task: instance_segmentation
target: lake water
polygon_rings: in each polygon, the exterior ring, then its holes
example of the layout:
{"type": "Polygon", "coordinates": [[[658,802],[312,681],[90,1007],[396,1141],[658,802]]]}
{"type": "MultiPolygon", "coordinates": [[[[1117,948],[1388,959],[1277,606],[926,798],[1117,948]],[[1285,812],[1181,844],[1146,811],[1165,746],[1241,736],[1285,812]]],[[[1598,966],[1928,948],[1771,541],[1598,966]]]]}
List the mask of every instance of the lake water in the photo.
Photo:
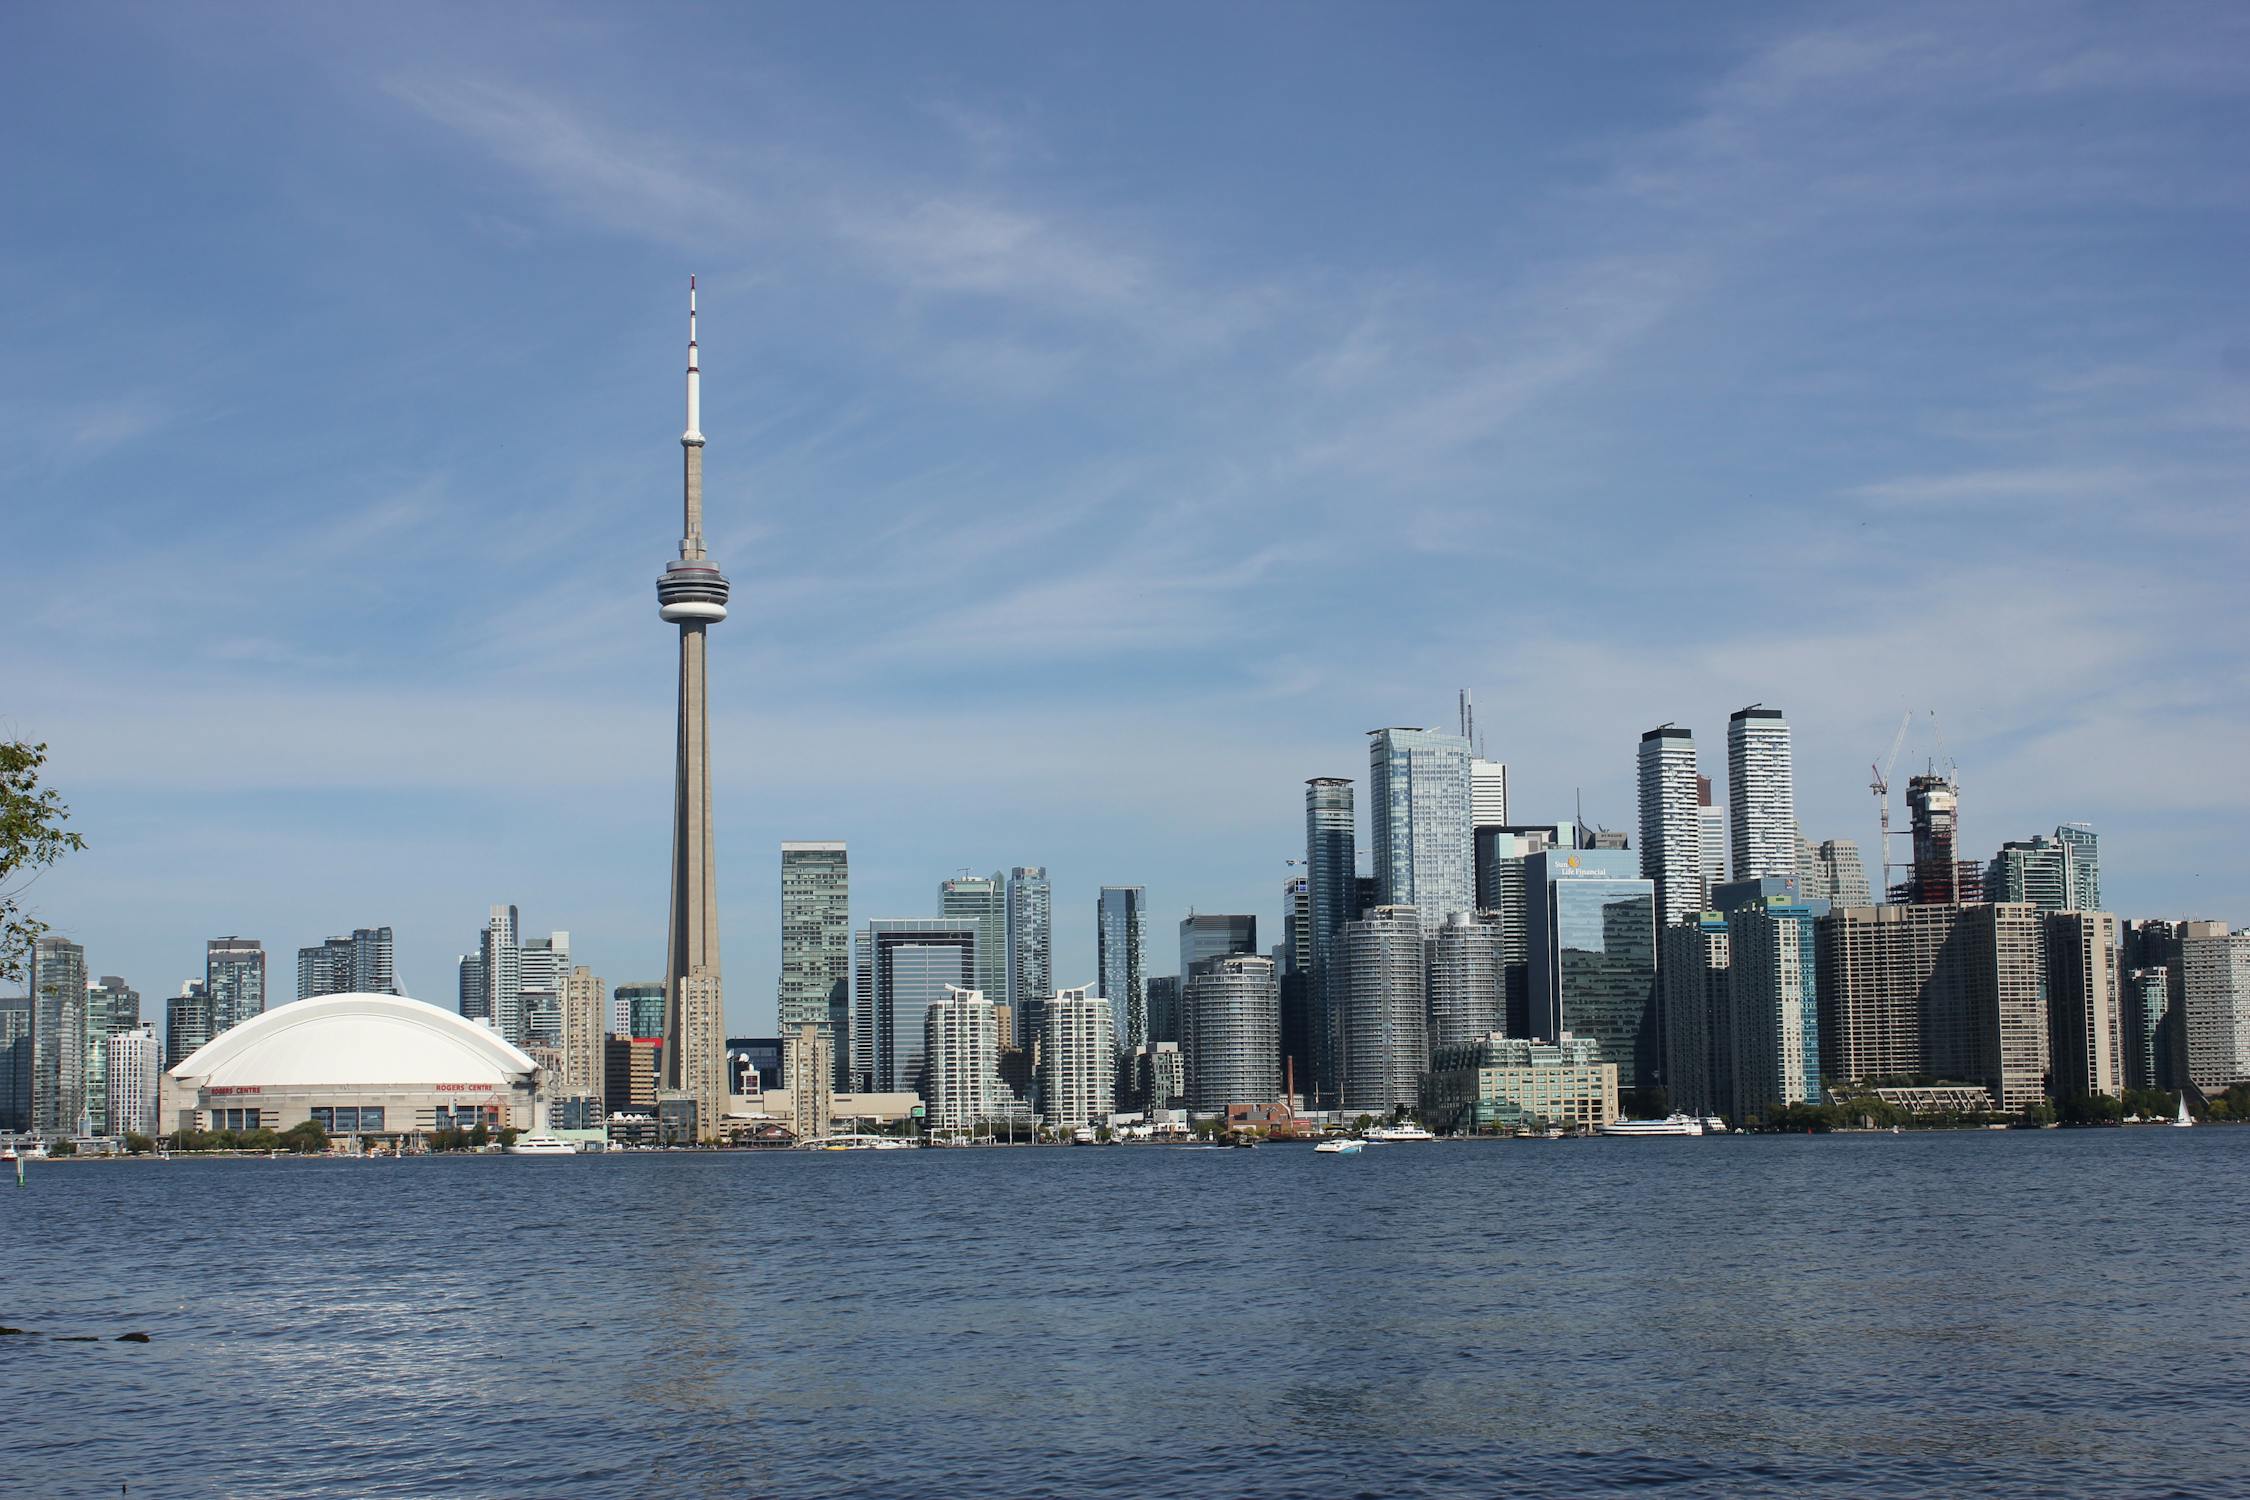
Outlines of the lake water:
{"type": "Polygon", "coordinates": [[[1336,1159],[1300,1147],[1228,1152],[1142,1149],[33,1165],[29,1189],[0,1197],[0,1321],[48,1336],[0,1338],[7,1427],[0,1491],[30,1495],[1329,1496],[1654,1493],[2222,1495],[2250,1484],[2250,1128],[1398,1146],[1336,1159]]]}

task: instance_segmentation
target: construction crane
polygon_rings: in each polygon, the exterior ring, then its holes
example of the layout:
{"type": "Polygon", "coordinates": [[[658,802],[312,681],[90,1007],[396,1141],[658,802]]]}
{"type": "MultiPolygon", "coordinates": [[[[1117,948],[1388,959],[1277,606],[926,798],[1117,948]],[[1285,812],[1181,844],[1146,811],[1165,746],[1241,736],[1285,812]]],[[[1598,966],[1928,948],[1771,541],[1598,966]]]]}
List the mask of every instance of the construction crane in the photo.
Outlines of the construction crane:
{"type": "Polygon", "coordinates": [[[1888,902],[1891,885],[1890,877],[1893,866],[1889,856],[1890,820],[1889,790],[1891,774],[1912,720],[1912,714],[1910,709],[1904,713],[1887,755],[1880,764],[1872,765],[1871,791],[1878,800],[1880,809],[1879,860],[1882,884],[1878,899],[1888,902]]]}

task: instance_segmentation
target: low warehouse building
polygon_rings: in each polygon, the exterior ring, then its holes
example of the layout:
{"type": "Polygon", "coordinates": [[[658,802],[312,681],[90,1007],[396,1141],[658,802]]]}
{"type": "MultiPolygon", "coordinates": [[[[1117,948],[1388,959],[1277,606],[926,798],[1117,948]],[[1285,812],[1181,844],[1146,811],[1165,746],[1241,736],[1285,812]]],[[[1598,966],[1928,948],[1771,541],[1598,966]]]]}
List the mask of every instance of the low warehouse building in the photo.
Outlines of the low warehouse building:
{"type": "Polygon", "coordinates": [[[316,997],[279,1006],[227,1031],[183,1059],[165,1075],[161,1123],[163,1130],[284,1130],[310,1119],[334,1135],[400,1136],[450,1128],[533,1129],[541,1071],[533,1059],[490,1028],[433,1005],[399,996],[358,993],[316,997]]]}

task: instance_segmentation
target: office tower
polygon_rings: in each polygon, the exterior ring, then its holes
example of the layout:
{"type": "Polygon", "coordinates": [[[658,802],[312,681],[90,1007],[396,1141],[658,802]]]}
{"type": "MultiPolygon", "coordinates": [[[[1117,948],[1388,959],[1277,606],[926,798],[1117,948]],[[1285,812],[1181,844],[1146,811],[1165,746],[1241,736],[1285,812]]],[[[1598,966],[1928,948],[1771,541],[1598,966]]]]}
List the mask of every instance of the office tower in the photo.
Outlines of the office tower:
{"type": "Polygon", "coordinates": [[[1120,1088],[1116,1073],[1118,1058],[1112,1007],[1106,998],[1094,995],[1088,986],[1055,992],[1044,1008],[1044,1030],[1039,1056],[1039,1092],[1042,1122],[1055,1130],[1068,1131],[1105,1122],[1111,1113],[1120,1088]]]}
{"type": "Polygon", "coordinates": [[[1138,886],[1101,886],[1097,903],[1098,993],[1110,1001],[1120,1051],[1135,1051],[1148,1039],[1144,890],[1138,886]]]}
{"type": "Polygon", "coordinates": [[[2126,1088],[2137,1090],[2167,1088],[2171,1072],[2166,1066],[2162,1040],[2169,1003],[2169,975],[2163,966],[2151,968],[2136,967],[2125,971],[2120,989],[2120,1024],[2122,1047],[2122,1075],[2126,1088]]]}
{"type": "Polygon", "coordinates": [[[516,1032],[510,1033],[503,1027],[503,1035],[519,1046],[560,1047],[563,1026],[562,989],[571,968],[569,933],[558,931],[545,938],[523,940],[517,954],[516,1032]]]}
{"type": "Polygon", "coordinates": [[[1418,1099],[1419,1076],[1429,1063],[1427,1020],[1427,964],[1419,909],[1409,905],[1385,905],[1346,925],[1338,941],[1345,988],[1339,1015],[1342,1057],[1341,1107],[1349,1114],[1388,1115],[1396,1105],[1414,1105],[1418,1099]]]}
{"type": "Polygon", "coordinates": [[[1932,773],[1910,776],[1907,795],[1910,813],[1913,865],[1906,898],[1913,904],[1957,905],[1978,899],[1979,891],[1963,888],[1958,842],[1958,792],[1952,778],[1932,773]]]}
{"type": "Polygon", "coordinates": [[[613,1030],[629,1036],[662,1039],[665,1004],[665,987],[662,981],[619,983],[613,990],[613,1030]]]}
{"type": "Polygon", "coordinates": [[[2123,1038],[2116,957],[2119,935],[2117,919],[2110,913],[2071,910],[2047,912],[2045,924],[2051,1091],[2057,1099],[2096,1095],[2121,1096],[2124,1087],[2123,1038]]]}
{"type": "MultiPolygon", "coordinates": [[[[781,968],[777,994],[777,1022],[785,1040],[795,1035],[798,1027],[809,1024],[827,1028],[832,1045],[821,1054],[834,1060],[840,1053],[848,1058],[851,972],[848,851],[844,841],[795,841],[781,844],[781,968]]],[[[838,1080],[833,1070],[825,1086],[832,1089],[838,1080]]],[[[799,1080],[784,1072],[793,1088],[799,1080]]]]}
{"type": "Polygon", "coordinates": [[[393,928],[358,928],[348,935],[331,936],[320,944],[299,948],[297,999],[329,994],[361,993],[398,994],[395,976],[393,928]]]}
{"type": "Polygon", "coordinates": [[[1530,855],[1526,863],[1528,967],[1528,1033],[1551,1040],[1565,1031],[1597,1041],[1604,1059],[1617,1065],[1621,1087],[1642,1091],[1658,1084],[1661,1070],[1661,1031],[1656,1013],[1654,883],[1638,876],[1634,855],[1625,851],[1547,849],[1530,855]]]}
{"type": "Polygon", "coordinates": [[[1509,824],[1507,768],[1504,763],[1471,756],[1470,767],[1472,828],[1501,827],[1509,824]]]}
{"type": "Polygon", "coordinates": [[[1222,1110],[1232,1104],[1269,1104],[1279,1095],[1279,985],[1272,959],[1253,955],[1217,957],[1184,981],[1184,1043],[1182,1047],[1189,1107],[1199,1110],[1222,1110]]]}
{"type": "Polygon", "coordinates": [[[2042,1099],[2049,1060],[2043,913],[2024,904],[1896,904],[1833,910],[1817,922],[1822,1075],[1829,1085],[1913,1074],[1984,1085],[2000,1109],[2017,1112],[2042,1099]]]}
{"type": "Polygon", "coordinates": [[[997,1038],[991,1002],[978,990],[947,983],[944,993],[929,1003],[923,1015],[924,1100],[928,1130],[960,1132],[1001,1115],[997,1038]]]}
{"type": "Polygon", "coordinates": [[[1806,854],[1801,863],[1799,889],[1805,899],[1825,901],[1832,906],[1863,906],[1873,904],[1873,894],[1855,840],[1831,839],[1815,845],[1805,841],[1806,854]]]}
{"type": "Polygon", "coordinates": [[[175,1066],[211,1040],[213,1033],[208,989],[202,981],[184,981],[179,994],[170,1001],[167,1012],[166,1039],[168,1066],[175,1066]]]}
{"type": "Polygon", "coordinates": [[[1380,884],[1376,876],[1364,873],[1356,874],[1354,884],[1355,898],[1351,913],[1354,918],[1363,917],[1380,904],[1380,884]]]}
{"type": "Polygon", "coordinates": [[[266,1007],[267,966],[265,953],[259,940],[230,936],[210,940],[207,944],[206,988],[210,999],[212,1033],[214,1037],[262,1013],[266,1007]]]}
{"type": "Polygon", "coordinates": [[[987,997],[988,1003],[1002,1003],[1006,1001],[1009,976],[1006,884],[1004,875],[997,872],[990,876],[957,876],[941,883],[940,916],[950,919],[972,922],[976,926],[978,944],[973,967],[973,985],[987,997]]]}
{"type": "Polygon", "coordinates": [[[564,978],[561,991],[559,1041],[564,1062],[559,1093],[580,1097],[598,1095],[603,1091],[605,1066],[604,981],[586,966],[578,964],[564,978]]]}
{"type": "Polygon", "coordinates": [[[32,1130],[47,1137],[76,1134],[86,1111],[86,1054],[89,1025],[88,994],[84,951],[79,944],[51,935],[38,938],[33,946],[29,978],[32,1007],[32,1130]]]}
{"type": "Polygon", "coordinates": [[[1344,925],[1358,915],[1353,784],[1346,778],[1318,777],[1306,783],[1307,844],[1306,849],[1309,975],[1308,994],[1311,1076],[1299,1084],[1321,1108],[1335,1105],[1339,1081],[1337,1017],[1343,984],[1336,974],[1336,941],[1344,925]]]}
{"type": "Polygon", "coordinates": [[[1499,915],[1491,912],[1456,913],[1425,939],[1426,1036],[1428,1049],[1467,1043],[1502,1031],[1504,1018],[1503,947],[1499,915]]]}
{"type": "MultiPolygon", "coordinates": [[[[2185,1046],[2188,1080],[2207,1095],[2222,1092],[2235,1083],[2250,1080],[2250,932],[2222,932],[2218,934],[2200,933],[2183,937],[2185,1046]]],[[[2206,927],[2222,924],[2191,924],[2206,927]]]]}
{"type": "Polygon", "coordinates": [[[2070,889],[2069,909],[2093,911],[2102,909],[2099,875],[2098,836],[2089,824],[2079,822],[2060,825],[2055,831],[2055,838],[2070,850],[2070,889]]]}
{"type": "Polygon", "coordinates": [[[1734,879],[1795,875],[1797,823],[1794,799],[1790,731],[1781,711],[1753,704],[1730,715],[1728,731],[1728,787],[1732,829],[1730,863],[1734,879]]]}
{"type": "Polygon", "coordinates": [[[705,549],[702,526],[702,465],[704,438],[699,429],[699,373],[694,282],[691,276],[685,429],[683,433],[683,532],[677,561],[669,562],[657,585],[661,617],[680,630],[674,821],[667,934],[665,1089],[696,1100],[698,1136],[715,1139],[725,1090],[723,994],[716,901],[706,666],[707,628],[725,619],[730,585],[705,549]]]}
{"type": "Polygon", "coordinates": [[[162,1048],[152,1022],[138,1022],[130,1028],[108,1035],[105,1080],[106,1133],[118,1137],[133,1134],[152,1136],[158,1133],[159,1083],[163,1071],[162,1048]]]}
{"type": "Polygon", "coordinates": [[[657,1103],[658,1061],[663,1044],[660,1037],[636,1037],[613,1035],[605,1041],[604,1102],[609,1114],[653,1114],[657,1103]]]}
{"type": "Polygon", "coordinates": [[[32,1094],[32,1040],[33,1002],[29,996],[0,997],[0,1132],[25,1132],[31,1128],[32,1094]]]}
{"type": "Polygon", "coordinates": [[[822,1139],[832,1133],[834,1057],[834,1036],[827,1023],[807,1020],[785,1031],[784,1076],[791,1081],[792,1132],[799,1143],[822,1139]]]}
{"type": "Polygon", "coordinates": [[[1821,1104],[1816,917],[1826,909],[1809,902],[1771,898],[1737,908],[1727,915],[1728,971],[1733,1050],[1732,1093],[1724,1113],[1735,1122],[1770,1116],[1778,1107],[1821,1104]]]}
{"type": "Polygon", "coordinates": [[[1199,966],[1220,957],[1257,953],[1257,926],[1255,915],[1198,914],[1192,912],[1179,923],[1180,973],[1183,979],[1191,979],[1199,966]]]}
{"type": "Polygon", "coordinates": [[[980,933],[975,920],[931,919],[874,919],[855,938],[855,985],[852,1035],[854,1075],[865,1076],[867,1092],[923,1092],[925,1013],[952,989],[971,988],[980,933]]]}
{"type": "Polygon", "coordinates": [[[1653,883],[1659,927],[1667,927],[1688,919],[1704,908],[1704,879],[1695,746],[1691,733],[1668,722],[1642,734],[1638,750],[1640,874],[1653,883]]]}
{"type": "Polygon", "coordinates": [[[1150,1043],[1168,1042],[1178,1045],[1182,1040],[1182,982],[1179,976],[1157,976],[1146,979],[1147,1009],[1147,1034],[1150,1043]]]}
{"type": "Polygon", "coordinates": [[[1429,1127],[1442,1131],[1476,1131],[1558,1125],[1589,1131],[1618,1117],[1618,1074],[1615,1065],[1603,1060],[1593,1040],[1566,1035],[1552,1043],[1495,1035],[1436,1050],[1421,1093],[1429,1127]]]}
{"type": "Polygon", "coordinates": [[[1052,888],[1045,867],[1018,867],[1009,870],[1006,888],[1006,951],[1008,986],[1006,998],[1018,1017],[1020,1034],[1028,1038],[1039,1035],[1045,1001],[1052,992],[1052,888]]]}
{"type": "Polygon", "coordinates": [[[1474,909],[1474,852],[1468,741],[1460,736],[1416,728],[1393,727],[1370,732],[1371,838],[1380,905],[1411,905],[1419,909],[1424,927],[1435,929],[1452,911],[1474,909]]]}
{"type": "Polygon", "coordinates": [[[116,1133],[108,1120],[108,1042],[113,1033],[137,1029],[140,1021],[140,995],[117,976],[104,976],[98,981],[87,984],[87,1016],[83,1058],[85,1072],[84,1089],[87,1122],[96,1136],[116,1133]]]}
{"type": "Polygon", "coordinates": [[[1674,1109],[1701,1116],[1725,1112],[1733,1097],[1734,1026],[1729,978],[1730,954],[1727,918],[1705,911],[1691,921],[1667,928],[1659,936],[1665,1085],[1674,1109]]]}
{"type": "Polygon", "coordinates": [[[1727,809],[1715,802],[1709,777],[1699,774],[1697,778],[1699,842],[1706,892],[1728,879],[1727,852],[1729,845],[1727,809]]]}

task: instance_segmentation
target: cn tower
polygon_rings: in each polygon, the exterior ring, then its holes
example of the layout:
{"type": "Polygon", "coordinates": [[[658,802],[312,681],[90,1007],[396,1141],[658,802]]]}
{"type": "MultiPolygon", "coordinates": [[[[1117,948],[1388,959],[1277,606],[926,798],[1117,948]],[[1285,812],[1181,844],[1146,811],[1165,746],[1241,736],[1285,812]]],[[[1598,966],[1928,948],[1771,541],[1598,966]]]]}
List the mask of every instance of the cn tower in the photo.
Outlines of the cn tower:
{"type": "Polygon", "coordinates": [[[730,585],[706,552],[702,532],[702,434],[699,429],[699,378],[694,277],[690,277],[686,426],[681,438],[684,456],[683,532],[677,561],[668,562],[657,587],[662,619],[679,627],[679,687],[674,828],[666,980],[665,1091],[694,1098],[698,1139],[715,1140],[726,1099],[723,1003],[717,921],[707,705],[706,640],[708,627],[725,619],[730,585]]]}

